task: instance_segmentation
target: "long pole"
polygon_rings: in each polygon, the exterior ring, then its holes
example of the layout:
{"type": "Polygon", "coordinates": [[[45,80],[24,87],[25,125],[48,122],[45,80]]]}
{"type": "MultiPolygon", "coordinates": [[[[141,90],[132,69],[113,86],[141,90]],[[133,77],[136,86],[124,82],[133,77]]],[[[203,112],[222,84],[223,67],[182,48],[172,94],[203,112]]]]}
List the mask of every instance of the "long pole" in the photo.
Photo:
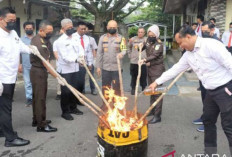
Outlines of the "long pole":
{"type": "Polygon", "coordinates": [[[91,73],[85,62],[83,64],[88,74],[92,80],[95,85],[95,86],[97,89],[102,99],[106,105],[109,111],[110,110],[111,112],[112,109],[109,104],[106,100],[104,96],[103,95],[102,91],[99,86],[95,79],[91,73]]]}
{"type": "MultiPolygon", "coordinates": [[[[117,62],[118,68],[119,78],[120,86],[121,96],[124,97],[123,80],[122,79],[122,71],[121,73],[122,69],[121,71],[121,65],[119,57],[117,55],[117,62]]],[[[126,118],[126,105],[123,109],[123,113],[126,118]]]]}
{"type": "MultiPolygon", "coordinates": [[[[136,120],[137,118],[137,107],[138,95],[138,91],[139,83],[141,75],[141,66],[143,65],[139,64],[138,65],[138,73],[136,83],[135,93],[134,108],[134,112],[136,120]]],[[[139,45],[139,63],[141,61],[142,47],[142,45],[139,45]]]]}
{"type": "MultiPolygon", "coordinates": [[[[80,101],[82,103],[86,106],[95,114],[96,114],[99,119],[109,128],[110,128],[109,124],[106,122],[94,108],[85,102],[83,100],[78,94],[77,90],[74,90],[74,89],[71,85],[66,82],[66,79],[65,82],[62,78],[51,65],[51,64],[42,57],[37,48],[35,49],[34,47],[30,46],[29,47],[30,49],[35,52],[36,56],[40,58],[45,65],[45,66],[54,76],[55,77],[57,78],[64,83],[64,85],[68,87],[69,89],[80,101]]],[[[87,99],[89,99],[83,95],[81,95],[87,99]]],[[[95,103],[94,106],[97,106],[95,103]]],[[[102,110],[101,112],[103,112],[102,110]]]]}
{"type": "Polygon", "coordinates": [[[166,89],[159,97],[148,109],[145,113],[136,123],[138,124],[142,121],[144,120],[144,119],[151,111],[162,99],[171,88],[176,82],[185,72],[186,71],[184,71],[180,73],[169,85],[166,89]]]}

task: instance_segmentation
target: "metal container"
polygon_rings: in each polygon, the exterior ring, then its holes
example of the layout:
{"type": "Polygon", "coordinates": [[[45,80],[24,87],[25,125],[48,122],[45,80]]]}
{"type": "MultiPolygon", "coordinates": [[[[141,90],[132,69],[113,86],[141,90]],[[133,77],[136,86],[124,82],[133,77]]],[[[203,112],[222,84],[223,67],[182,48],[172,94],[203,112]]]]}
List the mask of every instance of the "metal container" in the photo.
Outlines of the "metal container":
{"type": "Polygon", "coordinates": [[[120,132],[109,129],[105,127],[104,126],[100,121],[99,123],[97,132],[98,146],[97,153],[97,157],[147,157],[148,141],[148,127],[147,122],[148,121],[144,120],[144,124],[140,129],[134,130],[127,132],[120,132]]]}

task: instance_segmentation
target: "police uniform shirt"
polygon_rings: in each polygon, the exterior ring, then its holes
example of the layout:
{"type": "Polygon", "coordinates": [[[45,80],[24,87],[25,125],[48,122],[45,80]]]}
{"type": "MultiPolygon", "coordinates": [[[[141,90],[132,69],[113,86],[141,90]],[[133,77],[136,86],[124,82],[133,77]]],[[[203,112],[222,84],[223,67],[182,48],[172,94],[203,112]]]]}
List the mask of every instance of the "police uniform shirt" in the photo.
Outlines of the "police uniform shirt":
{"type": "MultiPolygon", "coordinates": [[[[90,67],[93,63],[93,55],[92,50],[90,46],[90,40],[88,36],[87,35],[83,35],[84,46],[84,50],[85,58],[87,62],[87,63],[90,67]]],[[[76,41],[80,41],[77,43],[82,46],[81,43],[81,37],[78,33],[78,32],[77,32],[72,35],[73,39],[74,37],[76,41]]]]}
{"type": "Polygon", "coordinates": [[[77,72],[79,71],[79,64],[76,62],[80,56],[84,56],[84,50],[80,44],[78,39],[71,37],[68,36],[64,33],[59,39],[54,42],[57,42],[53,45],[55,51],[57,48],[58,55],[58,59],[57,64],[59,65],[57,69],[58,72],[62,74],[77,72]]]}
{"type": "Polygon", "coordinates": [[[214,39],[197,37],[197,39],[193,51],[186,51],[179,61],[179,62],[175,64],[172,68],[162,74],[162,76],[155,81],[159,85],[173,78],[179,74],[181,72],[186,70],[191,67],[193,70],[197,75],[199,79],[202,83],[205,88],[211,90],[215,89],[229,82],[232,78],[232,56],[225,47],[222,43],[214,39]]]}
{"type": "MultiPolygon", "coordinates": [[[[49,60],[50,56],[50,49],[51,45],[49,41],[44,39],[45,38],[40,37],[40,36],[38,33],[36,36],[32,38],[31,42],[31,46],[32,45],[36,46],[38,50],[42,56],[45,60],[49,60]]],[[[36,56],[31,54],[30,57],[31,65],[35,67],[41,68],[45,68],[41,60],[41,59],[36,56]]]]}
{"type": "Polygon", "coordinates": [[[5,84],[14,84],[16,81],[18,68],[20,57],[20,53],[22,52],[26,53],[30,53],[30,49],[23,43],[14,30],[10,31],[9,33],[4,30],[1,27],[0,30],[0,82],[4,83],[5,84]]]}
{"type": "MultiPolygon", "coordinates": [[[[96,63],[96,67],[104,70],[111,71],[118,71],[117,60],[117,54],[121,52],[120,47],[121,42],[123,37],[119,34],[117,34],[113,36],[109,36],[108,34],[105,34],[100,37],[98,46],[96,63]]],[[[126,54],[126,50],[125,50],[122,52],[124,56],[126,54]]],[[[122,65],[122,62],[121,63],[122,65]]]]}
{"type": "MultiPolygon", "coordinates": [[[[140,38],[136,36],[132,38],[131,37],[131,42],[129,44],[129,51],[128,56],[129,54],[130,62],[133,64],[138,64],[139,56],[139,50],[138,52],[139,44],[141,43],[145,43],[146,41],[146,37],[140,38]]],[[[141,59],[142,59],[146,58],[146,54],[145,49],[143,52],[142,50],[141,59]]]]}

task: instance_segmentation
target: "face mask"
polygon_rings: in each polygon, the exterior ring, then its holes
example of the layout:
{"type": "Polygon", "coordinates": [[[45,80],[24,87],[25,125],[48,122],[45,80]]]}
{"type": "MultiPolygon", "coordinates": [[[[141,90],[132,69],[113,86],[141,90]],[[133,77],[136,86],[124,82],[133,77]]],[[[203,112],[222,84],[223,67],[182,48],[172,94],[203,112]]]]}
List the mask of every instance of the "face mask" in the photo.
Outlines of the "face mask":
{"type": "Polygon", "coordinates": [[[74,29],[72,28],[67,30],[66,29],[66,33],[69,37],[70,36],[74,33],[74,29]]]}
{"type": "Polygon", "coordinates": [[[45,39],[48,40],[51,38],[52,34],[53,33],[46,33],[46,35],[45,39]]]}
{"type": "Polygon", "coordinates": [[[10,30],[14,30],[16,27],[16,22],[7,22],[7,24],[6,29],[10,31],[10,30]]]}
{"type": "Polygon", "coordinates": [[[229,28],[229,31],[232,32],[232,28],[229,28]]]}
{"type": "Polygon", "coordinates": [[[153,43],[155,43],[157,41],[156,38],[157,37],[148,37],[148,42],[153,43]]]}
{"type": "Polygon", "coordinates": [[[202,37],[205,38],[210,38],[211,37],[210,32],[202,32],[202,37]]]}
{"type": "Polygon", "coordinates": [[[115,29],[108,29],[108,32],[112,35],[116,33],[118,31],[115,29]]]}
{"type": "Polygon", "coordinates": [[[27,30],[25,31],[27,35],[32,35],[33,34],[33,30],[27,30]]]}

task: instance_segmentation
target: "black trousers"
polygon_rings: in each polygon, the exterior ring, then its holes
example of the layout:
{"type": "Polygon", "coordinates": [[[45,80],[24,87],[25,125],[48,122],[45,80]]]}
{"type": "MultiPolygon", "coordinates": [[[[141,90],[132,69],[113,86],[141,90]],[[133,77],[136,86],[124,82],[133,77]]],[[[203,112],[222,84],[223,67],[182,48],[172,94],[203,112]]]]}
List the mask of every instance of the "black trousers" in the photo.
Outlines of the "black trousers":
{"type": "MultiPolygon", "coordinates": [[[[60,101],[62,112],[63,114],[68,113],[72,110],[76,109],[77,105],[75,104],[80,103],[79,101],[66,86],[61,86],[61,101],[60,101]]],[[[79,91],[81,85],[79,84],[80,76],[79,78],[80,74],[79,72],[73,72],[75,73],[62,74],[60,75],[64,78],[65,78],[68,83],[79,91]]]]}
{"type": "Polygon", "coordinates": [[[116,96],[117,95],[121,95],[120,88],[119,76],[118,71],[110,71],[102,70],[102,86],[103,96],[105,93],[106,88],[104,87],[109,87],[110,89],[112,86],[115,91],[116,96]]]}
{"type": "MultiPolygon", "coordinates": [[[[199,80],[201,94],[201,97],[203,105],[204,107],[204,98],[205,100],[207,90],[206,90],[202,84],[201,80],[200,82],[199,80]]],[[[201,118],[202,120],[203,115],[202,113],[201,118]]]]}
{"type": "Polygon", "coordinates": [[[85,88],[85,81],[86,71],[85,67],[81,66],[79,68],[79,81],[78,79],[79,83],[78,81],[79,87],[80,92],[83,92],[85,88]]]}
{"type": "Polygon", "coordinates": [[[32,96],[32,101],[33,117],[33,121],[36,121],[37,123],[37,127],[44,127],[46,124],[46,103],[47,87],[48,83],[47,82],[48,74],[46,69],[44,68],[39,68],[32,66],[30,73],[30,75],[32,86],[33,93],[32,96]]]}
{"type": "MultiPolygon", "coordinates": [[[[130,68],[131,80],[131,88],[134,89],[135,89],[137,77],[138,75],[138,64],[130,64],[130,68]]],[[[141,73],[140,82],[140,86],[144,89],[147,85],[147,70],[146,65],[142,65],[141,68],[141,73]]]]}
{"type": "Polygon", "coordinates": [[[217,131],[216,124],[219,113],[220,113],[221,119],[221,124],[229,143],[230,151],[232,155],[232,96],[226,93],[225,88],[228,88],[232,93],[232,81],[230,81],[230,82],[223,86],[219,87],[214,90],[207,90],[206,95],[204,102],[203,113],[203,121],[205,129],[204,146],[205,144],[205,153],[209,155],[216,154],[217,150],[217,131]]]}
{"type": "Polygon", "coordinates": [[[12,120],[12,102],[14,93],[15,85],[16,84],[3,84],[4,89],[2,95],[1,97],[0,95],[0,126],[1,130],[7,141],[11,141],[18,137],[16,133],[13,131],[12,120]]]}

